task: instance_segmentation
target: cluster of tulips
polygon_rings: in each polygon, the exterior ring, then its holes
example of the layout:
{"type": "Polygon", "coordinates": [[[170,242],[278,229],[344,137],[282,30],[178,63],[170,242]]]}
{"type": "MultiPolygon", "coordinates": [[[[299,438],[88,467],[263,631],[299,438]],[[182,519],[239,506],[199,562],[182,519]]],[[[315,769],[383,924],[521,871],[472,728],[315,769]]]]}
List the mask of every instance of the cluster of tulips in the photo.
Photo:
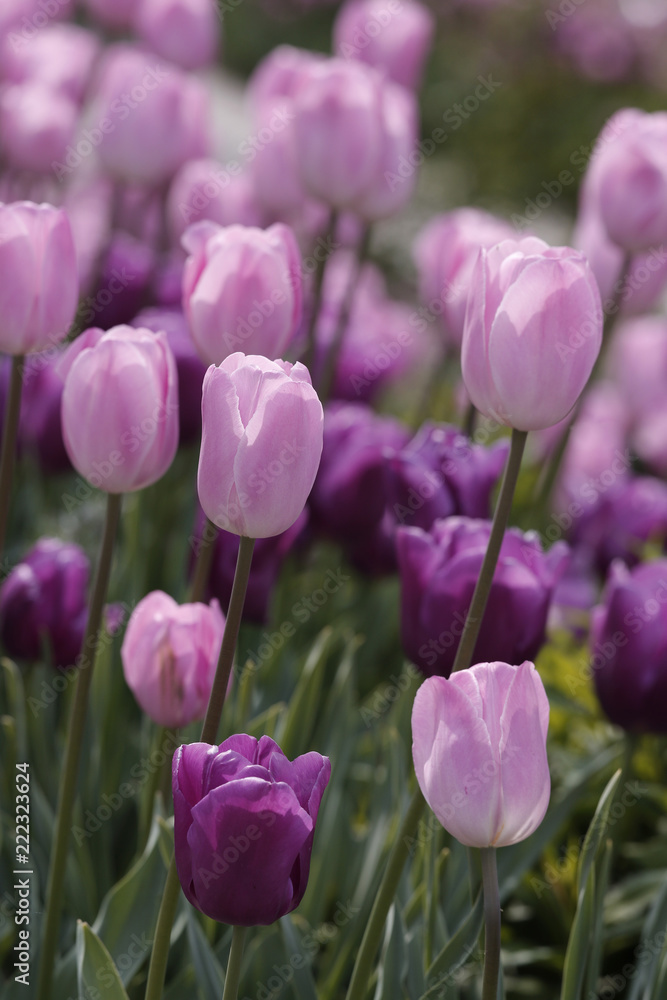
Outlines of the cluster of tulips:
{"type": "Polygon", "coordinates": [[[403,209],[417,174],[406,170],[418,143],[417,89],[434,27],[433,16],[415,0],[402,0],[383,25],[375,0],[349,0],[336,20],[334,57],[284,47],[269,54],[248,83],[254,141],[231,162],[214,161],[200,70],[215,58],[218,17],[210,2],[144,0],[139,4],[87,0],[101,27],[135,32],[136,40],[102,47],[97,34],[64,21],[37,28],[33,8],[4,24],[0,132],[6,164],[0,213],[0,348],[8,355],[0,486],[0,544],[6,545],[15,451],[33,451],[45,472],[69,470],[107,496],[106,520],[90,599],[88,559],[76,545],[44,538],[12,568],[0,591],[0,634],[7,654],[37,660],[46,645],[55,667],[78,674],[61,780],[40,950],[39,1000],[50,994],[86,714],[98,636],[119,618],[105,603],[122,498],[161,480],[181,446],[199,446],[197,553],[188,604],[153,590],[134,607],[122,641],[124,679],[154,723],[176,729],[204,719],[200,741],[179,746],[173,758],[174,850],[152,951],[145,1000],[161,997],[178,893],[209,917],[235,927],[228,977],[230,991],[238,977],[244,927],[270,924],[298,906],[306,890],[317,817],[333,764],[315,750],[290,761],[272,739],[238,733],[217,741],[243,613],[264,622],[281,561],[298,539],[333,538],[361,574],[401,576],[401,636],[406,656],[425,674],[412,711],[413,761],[419,788],[441,824],[465,846],[480,848],[487,913],[484,1000],[497,996],[499,948],[495,850],[530,837],[544,818],[551,790],[546,744],[550,705],[535,664],[551,614],[565,616],[611,567],[602,602],[593,615],[591,651],[606,650],[594,678],[608,718],[630,730],[665,732],[667,561],[641,562],[642,545],[667,533],[667,488],[654,476],[634,476],[627,446],[657,475],[667,470],[665,387],[667,328],[664,318],[625,320],[602,360],[604,317],[647,311],[667,285],[667,115],[627,109],[615,114],[602,132],[584,180],[574,246],[553,246],[477,209],[463,208],[430,221],[413,248],[424,308],[418,313],[390,298],[380,270],[367,259],[372,224],[403,209]],[[467,429],[428,420],[417,431],[370,408],[383,390],[444,364],[460,364],[467,429]],[[556,483],[555,537],[507,528],[528,433],[556,483]],[[627,633],[638,605],[642,664],[627,633]],[[474,434],[476,424],[512,434],[493,442],[474,434]],[[377,21],[371,44],[358,45],[358,35],[377,21]],[[585,392],[596,365],[609,375],[585,392]],[[492,522],[491,495],[505,467],[492,522]]]}

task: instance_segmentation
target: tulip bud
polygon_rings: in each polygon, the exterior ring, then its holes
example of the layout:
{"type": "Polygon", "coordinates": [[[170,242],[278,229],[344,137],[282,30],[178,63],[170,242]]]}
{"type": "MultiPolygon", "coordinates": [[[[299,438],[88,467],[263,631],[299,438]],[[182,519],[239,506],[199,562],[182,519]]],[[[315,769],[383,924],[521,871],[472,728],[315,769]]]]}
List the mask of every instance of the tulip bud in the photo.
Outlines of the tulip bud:
{"type": "Polygon", "coordinates": [[[628,569],[621,561],[612,564],[600,606],[593,610],[590,644],[592,668],[596,692],[605,713],[611,721],[631,732],[667,733],[667,717],[665,710],[667,695],[667,558],[628,569]]]}
{"type": "Polygon", "coordinates": [[[195,742],[178,748],[173,759],[174,834],[176,866],[183,891],[191,904],[216,921],[239,926],[269,925],[298,906],[306,890],[317,814],[331,771],[330,760],[313,751],[290,761],[275,742],[265,735],[259,741],[247,735],[233,735],[218,746],[195,742]]]}
{"type": "Polygon", "coordinates": [[[62,423],[65,445],[73,465],[92,485],[110,493],[120,493],[142,489],[160,479],[172,462],[178,443],[178,391],[175,361],[164,334],[119,325],[106,332],[88,331],[72,344],[65,357],[65,384],[62,407],[62,423]]]}
{"type": "Polygon", "coordinates": [[[595,168],[599,180],[600,208],[602,220],[611,240],[627,252],[632,253],[658,246],[667,240],[667,112],[646,113],[633,109],[624,109],[616,114],[606,127],[608,140],[597,148],[595,168]],[[610,131],[613,123],[615,132],[610,131]]]}
{"type": "Polygon", "coordinates": [[[53,24],[42,28],[23,46],[14,44],[11,38],[5,38],[2,53],[3,76],[6,81],[14,83],[39,82],[78,104],[83,100],[93,66],[101,47],[100,42],[95,34],[74,24],[53,24]]]}
{"type": "Polygon", "coordinates": [[[14,356],[41,350],[61,342],[66,336],[74,318],[78,296],[76,254],[70,224],[66,213],[49,205],[38,205],[28,202],[0,205],[0,272],[3,277],[0,287],[0,349],[14,356]]]}
{"type": "Polygon", "coordinates": [[[323,410],[305,366],[235,353],[216,367],[211,365],[204,379],[202,406],[203,430],[198,475],[199,500],[208,518],[219,527],[237,534],[255,538],[271,537],[284,531],[295,522],[303,509],[313,484],[321,456],[323,436],[323,410]]]}
{"type": "Polygon", "coordinates": [[[478,209],[464,208],[434,217],[420,232],[414,245],[413,253],[419,276],[420,297],[433,317],[441,317],[448,341],[460,348],[463,336],[467,301],[471,290],[475,264],[481,247],[489,249],[496,244],[514,236],[512,228],[505,221],[478,209]]]}
{"type": "Polygon", "coordinates": [[[390,79],[407,88],[417,89],[421,80],[424,63],[431,45],[436,21],[430,10],[416,0],[388,3],[384,0],[348,0],[339,10],[333,28],[335,54],[347,59],[357,59],[385,72],[390,79]]]}
{"type": "Polygon", "coordinates": [[[163,591],[153,591],[139,602],[131,615],[121,649],[124,676],[138,703],[156,724],[177,729],[204,718],[212,687],[224,631],[224,620],[218,602],[213,600],[209,606],[199,603],[179,605],[163,591]]]}
{"type": "Polygon", "coordinates": [[[103,165],[117,180],[154,185],[166,183],[187,160],[208,155],[209,150],[208,121],[208,96],[202,82],[179,69],[156,59],[151,53],[129,45],[120,44],[107,48],[99,73],[91,117],[96,126],[90,131],[103,165]]]}
{"type": "MultiPolygon", "coordinates": [[[[436,521],[428,533],[417,527],[399,527],[397,534],[398,563],[401,582],[401,635],[406,654],[425,674],[449,676],[488,544],[491,522],[455,516],[436,521]]],[[[545,630],[552,593],[568,558],[568,546],[560,541],[545,556],[535,535],[511,529],[505,532],[480,634],[473,651],[473,661],[483,660],[493,649],[510,661],[534,658],[545,641],[545,630]]]]}
{"type": "Polygon", "coordinates": [[[589,378],[601,347],[603,318],[599,290],[584,255],[567,247],[552,248],[534,237],[515,242],[507,240],[487,251],[482,248],[473,272],[472,291],[468,301],[462,348],[462,375],[472,402],[483,414],[521,431],[540,429],[559,422],[572,409],[589,378]]]}
{"type": "Polygon", "coordinates": [[[279,223],[265,230],[239,226],[219,227],[204,221],[190,228],[184,236],[183,244],[190,253],[183,276],[183,303],[193,339],[201,357],[209,364],[218,364],[241,347],[246,352],[272,357],[283,354],[297,332],[301,316],[302,294],[301,257],[293,233],[287,226],[279,223]]]}
{"type": "Polygon", "coordinates": [[[179,243],[186,229],[199,221],[208,220],[220,226],[240,225],[261,227],[263,222],[262,215],[256,201],[253,186],[247,174],[230,174],[224,165],[213,160],[189,160],[178,172],[170,187],[167,203],[167,212],[170,232],[175,243],[179,243]]]}
{"type": "Polygon", "coordinates": [[[416,693],[412,715],[413,759],[418,782],[428,804],[441,824],[464,845],[481,848],[509,846],[525,839],[535,831],[544,817],[550,798],[550,776],[546,751],[546,742],[549,719],[549,702],[541,680],[532,662],[525,661],[520,667],[498,662],[480,663],[449,678],[433,677],[425,681],[416,693]]]}
{"type": "Polygon", "coordinates": [[[138,35],[147,46],[159,55],[188,70],[196,69],[208,65],[215,57],[222,22],[216,12],[214,0],[140,0],[135,20],[135,29],[138,35]]]}
{"type": "Polygon", "coordinates": [[[39,660],[45,649],[50,655],[54,666],[63,669],[74,664],[81,649],[87,618],[87,588],[89,573],[89,562],[83,550],[77,545],[63,542],[55,538],[41,538],[12,570],[0,589],[0,635],[8,655],[27,660],[39,660]]]}

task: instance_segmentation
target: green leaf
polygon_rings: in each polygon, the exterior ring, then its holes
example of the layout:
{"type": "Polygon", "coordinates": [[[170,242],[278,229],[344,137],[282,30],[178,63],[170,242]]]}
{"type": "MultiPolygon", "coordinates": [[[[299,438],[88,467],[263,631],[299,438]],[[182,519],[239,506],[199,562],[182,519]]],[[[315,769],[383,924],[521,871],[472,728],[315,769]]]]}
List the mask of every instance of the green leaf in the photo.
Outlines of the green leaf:
{"type": "Polygon", "coordinates": [[[484,909],[482,893],[480,891],[472,909],[449,941],[435,959],[427,971],[427,983],[432,983],[419,1000],[441,995],[443,987],[448,985],[446,981],[460,968],[473,953],[478,942],[483,922],[484,909]]]}
{"type": "Polygon", "coordinates": [[[614,796],[622,774],[620,768],[609,781],[603,792],[590,825],[583,844],[579,860],[578,883],[580,896],[588,880],[588,874],[597,857],[605,836],[611,807],[614,801],[614,796]]]}
{"type": "Polygon", "coordinates": [[[196,914],[192,907],[187,908],[187,938],[198,985],[202,996],[206,1000],[218,1000],[222,997],[224,986],[224,972],[205,936],[196,914]]]}
{"type": "Polygon", "coordinates": [[[293,922],[293,916],[289,914],[281,918],[279,922],[285,950],[285,956],[288,964],[294,971],[293,977],[290,981],[293,992],[298,1000],[318,1000],[317,988],[312,974],[311,961],[308,955],[304,953],[304,948],[296,933],[293,922]]]}
{"type": "Polygon", "coordinates": [[[594,930],[590,944],[590,952],[586,976],[585,997],[594,994],[602,963],[605,902],[610,876],[613,851],[613,843],[609,838],[606,842],[596,865],[596,897],[594,910],[595,916],[595,923],[594,930]]]}
{"type": "Polygon", "coordinates": [[[316,709],[322,693],[322,684],[327,657],[334,635],[334,630],[327,626],[319,634],[303,668],[302,672],[286,711],[280,737],[278,741],[285,754],[291,759],[305,752],[308,748],[316,716],[316,709]]]}
{"type": "Polygon", "coordinates": [[[404,984],[407,974],[406,930],[395,902],[390,908],[386,923],[383,947],[378,972],[378,976],[374,1000],[403,1000],[406,994],[404,984]]]}
{"type": "Polygon", "coordinates": [[[86,997],[96,997],[102,1000],[128,1000],[122,981],[109,952],[87,923],[79,921],[77,928],[77,939],[76,943],[78,986],[79,995],[86,997]]]}
{"type": "Polygon", "coordinates": [[[667,879],[665,879],[645,922],[636,954],[639,960],[637,974],[632,983],[627,1000],[649,1000],[649,998],[662,996],[657,990],[658,981],[661,977],[661,968],[664,973],[665,950],[667,943],[664,930],[667,925],[667,879]],[[650,956],[648,962],[642,961],[646,955],[650,956]]]}
{"type": "Polygon", "coordinates": [[[592,865],[587,872],[587,880],[580,897],[579,903],[571,929],[566,952],[562,981],[561,1000],[580,1000],[582,988],[587,973],[591,936],[594,932],[596,895],[596,869],[592,865]]]}

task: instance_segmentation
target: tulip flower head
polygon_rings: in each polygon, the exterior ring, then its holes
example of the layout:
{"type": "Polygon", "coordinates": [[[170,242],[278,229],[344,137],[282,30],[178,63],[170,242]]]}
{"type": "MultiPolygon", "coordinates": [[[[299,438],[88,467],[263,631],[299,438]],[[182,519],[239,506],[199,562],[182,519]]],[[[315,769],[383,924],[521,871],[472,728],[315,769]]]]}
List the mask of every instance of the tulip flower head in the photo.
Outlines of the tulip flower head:
{"type": "Polygon", "coordinates": [[[295,909],[306,891],[315,828],[320,802],[332,771],[329,759],[313,751],[289,761],[277,744],[265,735],[259,741],[247,735],[234,735],[218,746],[196,743],[179,747],[173,757],[173,779],[175,858],[181,886],[188,900],[206,915],[220,922],[241,926],[268,925],[295,909]]]}
{"type": "Polygon", "coordinates": [[[542,429],[559,422],[571,411],[590,376],[602,343],[603,314],[597,283],[584,255],[567,247],[552,247],[533,237],[517,241],[506,240],[488,250],[482,249],[473,272],[472,289],[468,301],[462,347],[462,375],[472,402],[483,414],[521,431],[542,429]]]}
{"type": "Polygon", "coordinates": [[[305,365],[234,353],[220,364],[209,368],[204,379],[202,405],[203,429],[198,474],[199,501],[208,518],[220,528],[252,538],[264,538],[282,533],[294,523],[302,512],[316,476],[323,445],[323,410],[305,365]]]}
{"type": "Polygon", "coordinates": [[[425,681],[416,694],[412,715],[413,759],[418,782],[426,800],[441,824],[464,845],[482,848],[507,846],[525,839],[539,826],[547,809],[550,793],[550,777],[546,751],[549,705],[542,682],[533,664],[527,661],[519,667],[501,662],[481,663],[456,673],[449,679],[434,676],[425,681]]]}

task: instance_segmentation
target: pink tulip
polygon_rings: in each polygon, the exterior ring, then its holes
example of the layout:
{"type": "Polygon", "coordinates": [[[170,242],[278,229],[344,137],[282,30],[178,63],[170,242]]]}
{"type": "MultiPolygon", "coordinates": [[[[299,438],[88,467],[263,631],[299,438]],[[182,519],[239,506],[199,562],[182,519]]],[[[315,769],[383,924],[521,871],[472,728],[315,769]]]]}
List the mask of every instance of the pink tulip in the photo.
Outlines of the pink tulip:
{"type": "Polygon", "coordinates": [[[180,605],[163,591],[153,591],[137,604],[129,621],[121,650],[124,676],[139,705],[157,725],[179,728],[204,717],[211,691],[224,631],[224,619],[217,600],[212,600],[210,604],[196,603],[180,605]]]}
{"type": "Polygon", "coordinates": [[[0,205],[0,321],[0,350],[15,355],[39,351],[61,342],[66,336],[74,318],[78,297],[78,287],[76,257],[71,227],[66,213],[49,205],[38,205],[28,202],[0,205]]]}
{"type": "Polygon", "coordinates": [[[337,208],[349,208],[376,179],[383,139],[381,100],[382,77],[369,67],[359,63],[333,58],[310,67],[294,99],[296,149],[302,180],[310,195],[337,208]]]}
{"type": "Polygon", "coordinates": [[[2,61],[3,76],[6,81],[14,83],[39,82],[78,103],[83,100],[93,66],[101,47],[98,39],[92,32],[73,24],[53,24],[43,28],[21,46],[11,36],[3,40],[2,61]]]}
{"type": "Polygon", "coordinates": [[[186,161],[208,155],[210,141],[208,131],[208,94],[201,81],[179,69],[162,61],[149,52],[128,44],[118,44],[107,49],[100,69],[90,117],[93,123],[91,131],[104,167],[118,180],[156,185],[168,182],[186,161]]]}
{"type": "Polygon", "coordinates": [[[140,490],[161,478],[170,466],[178,445],[178,391],[175,361],[165,334],[120,325],[103,334],[98,330],[88,331],[75,341],[65,357],[62,372],[65,378],[62,408],[63,435],[67,452],[76,470],[94,486],[112,494],[140,490]]]}
{"type": "Polygon", "coordinates": [[[131,27],[136,9],[136,0],[84,0],[84,4],[93,16],[99,20],[101,24],[114,29],[126,29],[131,27]]]}
{"type": "Polygon", "coordinates": [[[0,139],[5,157],[13,168],[47,174],[54,162],[62,159],[74,138],[79,115],[79,108],[73,100],[40,81],[33,81],[6,87],[0,98],[0,139]]]}
{"type": "Polygon", "coordinates": [[[222,22],[216,11],[215,0],[140,0],[135,19],[135,29],[142,41],[159,55],[186,69],[196,69],[207,65],[213,61],[216,53],[222,22]]]}
{"type": "Polygon", "coordinates": [[[295,96],[312,67],[325,64],[328,60],[325,56],[287,45],[282,45],[271,50],[255,69],[248,82],[248,92],[252,105],[256,110],[267,105],[271,107],[295,96]]]}
{"type": "Polygon", "coordinates": [[[463,208],[434,217],[419,233],[413,251],[419,277],[420,295],[431,315],[441,316],[448,341],[459,348],[463,337],[467,301],[471,288],[474,267],[481,248],[490,248],[501,241],[515,237],[512,227],[505,221],[479,209],[463,208]]]}
{"type": "Polygon", "coordinates": [[[183,305],[195,346],[203,359],[210,364],[218,364],[240,348],[269,357],[283,354],[299,329],[302,303],[302,283],[300,254],[292,231],[280,222],[266,230],[235,225],[223,228],[207,221],[193,225],[184,235],[183,244],[190,253],[183,276],[183,305]]]}
{"type": "Polygon", "coordinates": [[[601,346],[603,320],[599,289],[584,255],[567,247],[552,248],[539,239],[529,238],[516,242],[508,240],[488,250],[481,251],[473,273],[462,346],[462,369],[464,382],[472,402],[484,414],[521,431],[540,429],[559,422],[573,407],[590,376],[601,346]]]}
{"type": "Polygon", "coordinates": [[[252,183],[247,173],[231,173],[222,163],[208,159],[189,160],[175,176],[170,188],[167,203],[167,213],[170,232],[175,243],[179,242],[187,228],[197,222],[207,220],[222,226],[237,224],[262,227],[263,219],[255,195],[252,183]]]}
{"type": "Polygon", "coordinates": [[[407,88],[416,89],[420,84],[424,63],[431,45],[435,26],[435,19],[430,10],[416,0],[349,0],[339,9],[333,29],[335,53],[343,58],[359,60],[385,72],[390,79],[407,88]]]}
{"type": "Polygon", "coordinates": [[[201,506],[211,521],[224,530],[254,538],[272,537],[288,529],[301,514],[316,476],[323,445],[323,409],[305,366],[235,353],[217,367],[211,366],[204,379],[202,404],[203,430],[198,475],[198,489],[201,506]]]}
{"type": "Polygon", "coordinates": [[[548,805],[550,793],[550,777],[546,751],[546,741],[549,718],[549,703],[541,680],[533,664],[526,660],[521,666],[512,666],[502,662],[482,663],[457,673],[448,679],[437,676],[427,679],[417,691],[412,712],[413,758],[418,782],[427,802],[441,824],[464,845],[481,848],[509,846],[527,838],[541,823],[548,805]]]}
{"type": "Polygon", "coordinates": [[[667,238],[667,112],[646,113],[633,109],[625,109],[617,113],[607,124],[605,132],[608,141],[597,146],[594,168],[599,178],[600,209],[602,219],[611,240],[627,252],[634,253],[662,244],[667,238]]]}

